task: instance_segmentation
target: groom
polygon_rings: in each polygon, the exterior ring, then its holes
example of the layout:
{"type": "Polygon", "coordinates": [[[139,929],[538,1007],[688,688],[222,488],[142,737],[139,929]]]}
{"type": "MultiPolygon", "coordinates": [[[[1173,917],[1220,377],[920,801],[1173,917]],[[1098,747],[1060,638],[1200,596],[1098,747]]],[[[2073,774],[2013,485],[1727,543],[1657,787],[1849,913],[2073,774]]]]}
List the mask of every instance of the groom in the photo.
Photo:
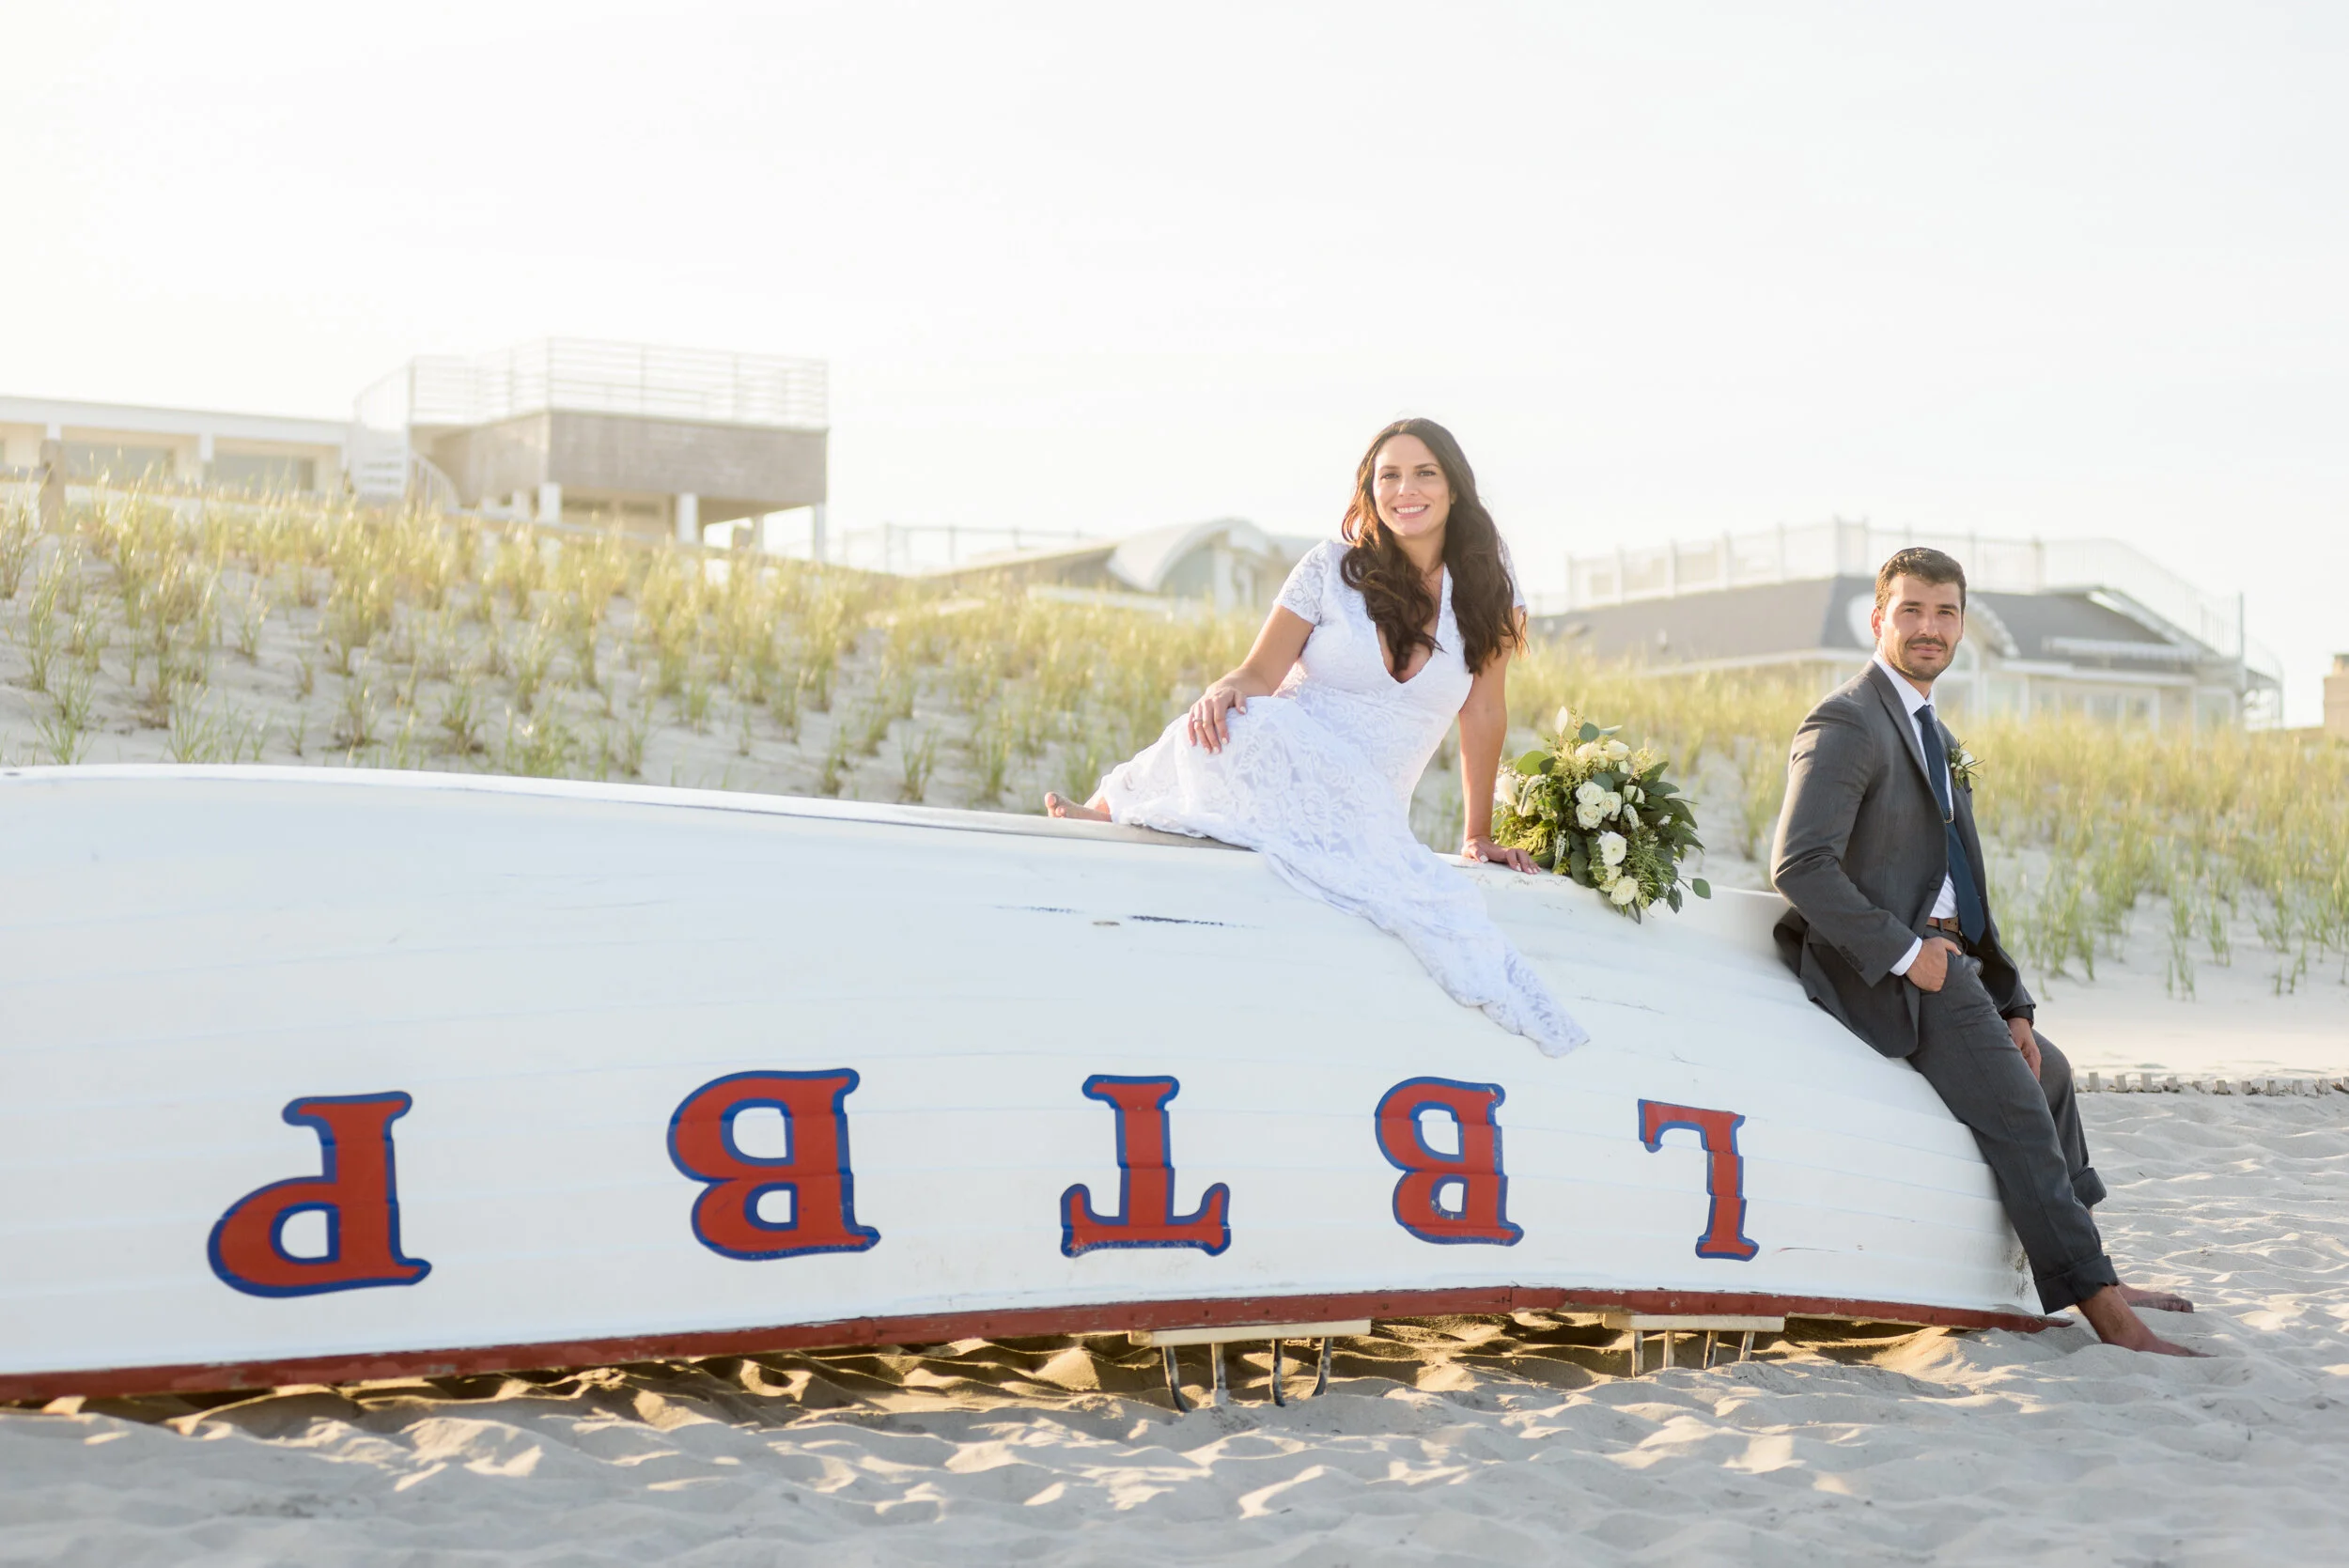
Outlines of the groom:
{"type": "Polygon", "coordinates": [[[1960,563],[1937,551],[1913,547],[1897,551],[1878,571],[1872,628],[1878,642],[1870,667],[1818,704],[1796,735],[1773,856],[1772,880],[1793,907],[1777,926],[1779,947],[1814,1001],[1884,1055],[1906,1058],[1974,1135],[2031,1265],[2045,1311],[2076,1306],[2103,1340],[2133,1350],[2194,1355],[2154,1335],[2132,1304],[2190,1311],[2189,1302],[2121,1285],[2090,1211],[2107,1191],[2090,1163],[2068,1062],[2033,1026],[2035,1007],[1989,911],[1968,779],[1949,769],[1952,739],[1933,710],[1933,681],[1950,667],[1964,629],[1967,586],[1960,563]]]}

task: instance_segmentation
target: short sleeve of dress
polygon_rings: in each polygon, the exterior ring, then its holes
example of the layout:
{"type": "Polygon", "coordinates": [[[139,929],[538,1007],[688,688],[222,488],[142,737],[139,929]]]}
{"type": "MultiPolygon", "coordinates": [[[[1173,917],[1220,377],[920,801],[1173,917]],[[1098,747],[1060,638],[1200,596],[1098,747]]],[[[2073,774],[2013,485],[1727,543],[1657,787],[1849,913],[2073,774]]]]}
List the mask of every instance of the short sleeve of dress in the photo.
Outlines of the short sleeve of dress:
{"type": "Polygon", "coordinates": [[[1325,540],[1307,551],[1292,569],[1275,601],[1278,607],[1286,609],[1310,624],[1319,626],[1324,620],[1323,607],[1331,554],[1336,546],[1325,540]]]}

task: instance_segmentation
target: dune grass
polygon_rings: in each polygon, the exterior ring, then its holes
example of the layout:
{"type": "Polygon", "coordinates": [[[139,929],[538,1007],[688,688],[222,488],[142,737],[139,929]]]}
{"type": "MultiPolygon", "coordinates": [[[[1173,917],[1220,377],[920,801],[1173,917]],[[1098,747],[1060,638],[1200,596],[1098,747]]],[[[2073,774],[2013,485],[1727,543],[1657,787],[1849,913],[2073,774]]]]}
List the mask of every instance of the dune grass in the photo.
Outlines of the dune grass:
{"type": "MultiPolygon", "coordinates": [[[[101,487],[44,535],[22,492],[0,511],[0,763],[271,761],[506,772],[1032,810],[1047,787],[1082,795],[1246,651],[1254,617],[1143,612],[1029,595],[952,594],[924,582],[746,553],[723,554],[604,534],[370,510],[317,499],[173,498],[101,487]]],[[[2092,975],[2149,901],[2166,907],[2170,988],[2190,996],[2198,967],[2235,961],[2231,932],[2248,920],[2276,988],[2349,975],[2349,748],[2307,734],[2220,731],[2187,737],[2044,716],[1958,724],[1983,767],[1976,799],[2009,935],[2041,971],[2092,975]]],[[[1718,854],[1764,862],[1781,799],[1787,737],[1818,693],[1814,682],[1763,671],[1658,677],[1592,663],[1550,644],[1532,649],[1511,672],[1512,711],[1525,737],[1568,703],[1667,753],[1696,791],[1705,841],[1718,854]]],[[[1456,753],[1445,744],[1413,817],[1429,843],[1457,845],[1456,753]]]]}
{"type": "MultiPolygon", "coordinates": [[[[2074,714],[1953,720],[1967,747],[1983,760],[1974,800],[2007,937],[2039,972],[2093,978],[2098,958],[2118,953],[2139,909],[2154,901],[2167,906],[2167,982],[2173,994],[2192,996],[2199,966],[2233,962],[2230,927],[2248,918],[2258,931],[2272,988],[2288,992],[2329,962],[2334,980],[2349,984],[2349,747],[2312,732],[2212,730],[2197,736],[2124,727],[2074,714]]],[[[1553,648],[1536,648],[1512,675],[1512,711],[1528,720],[1566,703],[1611,717],[1674,757],[1683,773],[1716,786],[1701,803],[1707,845],[1765,861],[1783,795],[1788,739],[1819,693],[1816,685],[1766,672],[1719,672],[1662,678],[1589,664],[1553,648]]]]}

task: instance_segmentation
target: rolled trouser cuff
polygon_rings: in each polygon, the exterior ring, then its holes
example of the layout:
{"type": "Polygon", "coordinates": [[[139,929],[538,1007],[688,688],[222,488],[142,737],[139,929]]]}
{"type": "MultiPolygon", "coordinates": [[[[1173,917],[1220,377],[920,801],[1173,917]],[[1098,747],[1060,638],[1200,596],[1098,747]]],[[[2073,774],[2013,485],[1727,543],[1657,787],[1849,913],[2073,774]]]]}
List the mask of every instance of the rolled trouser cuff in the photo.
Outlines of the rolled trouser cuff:
{"type": "Polygon", "coordinates": [[[2117,1272],[2108,1256],[2101,1253],[2092,1259],[2053,1271],[2035,1273],[2035,1281],[2044,1312],[2051,1313],[2068,1309],[2105,1288],[2119,1284],[2117,1272]]]}
{"type": "Polygon", "coordinates": [[[2108,1197],[2108,1188],[2092,1167],[2085,1167],[2070,1178],[2074,1192],[2083,1206],[2092,1208],[2108,1197]]]}

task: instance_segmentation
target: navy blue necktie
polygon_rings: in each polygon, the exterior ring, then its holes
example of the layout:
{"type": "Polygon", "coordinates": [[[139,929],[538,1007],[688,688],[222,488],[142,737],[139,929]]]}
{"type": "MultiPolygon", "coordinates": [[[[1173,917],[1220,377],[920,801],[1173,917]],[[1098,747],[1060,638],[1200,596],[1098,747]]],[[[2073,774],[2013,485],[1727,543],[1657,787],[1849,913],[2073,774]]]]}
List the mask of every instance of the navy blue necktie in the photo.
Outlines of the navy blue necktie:
{"type": "Polygon", "coordinates": [[[1986,926],[1985,911],[1961,838],[1956,828],[1947,755],[1930,703],[1918,709],[1916,720],[1920,729],[1926,768],[1944,823],[1948,875],[1954,892],[1960,930],[1969,943],[1980,940],[1986,926]]]}

